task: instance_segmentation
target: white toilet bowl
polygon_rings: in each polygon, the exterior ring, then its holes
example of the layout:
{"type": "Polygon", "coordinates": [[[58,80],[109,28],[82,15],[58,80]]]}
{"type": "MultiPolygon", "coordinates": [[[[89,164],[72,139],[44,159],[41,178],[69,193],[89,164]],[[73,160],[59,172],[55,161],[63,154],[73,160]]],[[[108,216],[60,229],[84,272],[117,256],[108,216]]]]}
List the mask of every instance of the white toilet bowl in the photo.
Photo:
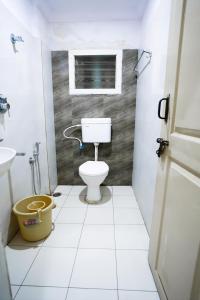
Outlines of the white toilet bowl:
{"type": "Polygon", "coordinates": [[[101,198],[100,188],[100,184],[104,181],[107,176],[109,171],[109,167],[105,162],[101,161],[88,161],[84,163],[79,167],[79,174],[82,179],[87,185],[87,193],[86,200],[92,203],[94,203],[100,200],[101,198]]]}

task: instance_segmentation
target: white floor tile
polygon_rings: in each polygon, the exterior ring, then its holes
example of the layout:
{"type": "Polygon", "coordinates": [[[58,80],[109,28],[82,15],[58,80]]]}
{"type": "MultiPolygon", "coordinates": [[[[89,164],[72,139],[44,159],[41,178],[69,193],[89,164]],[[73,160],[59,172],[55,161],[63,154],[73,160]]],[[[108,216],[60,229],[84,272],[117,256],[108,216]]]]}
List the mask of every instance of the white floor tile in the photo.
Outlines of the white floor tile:
{"type": "Polygon", "coordinates": [[[58,248],[42,248],[30,270],[24,282],[24,285],[46,286],[59,287],[67,287],[69,283],[71,273],[76,253],[76,249],[58,248]]]}
{"type": "Polygon", "coordinates": [[[65,201],[64,203],[64,207],[87,207],[87,202],[85,200],[85,196],[73,195],[69,195],[65,201]]]}
{"type": "Polygon", "coordinates": [[[62,208],[57,218],[56,219],[56,223],[83,223],[85,218],[87,208],[86,207],[82,207],[80,208],[62,208]]]}
{"type": "Polygon", "coordinates": [[[147,250],[149,246],[149,238],[148,234],[144,225],[115,225],[115,230],[116,248],[119,249],[142,249],[147,250]]]}
{"type": "Polygon", "coordinates": [[[82,248],[95,248],[102,249],[100,248],[109,249],[114,249],[115,247],[114,234],[114,226],[112,225],[85,225],[83,229],[79,247],[82,248]]]}
{"type": "Polygon", "coordinates": [[[55,203],[57,207],[62,207],[63,206],[65,201],[66,201],[67,197],[68,196],[64,194],[58,197],[53,197],[54,203],[55,203]]]}
{"type": "Polygon", "coordinates": [[[20,232],[18,232],[9,244],[9,246],[24,246],[28,247],[41,246],[43,244],[44,240],[42,240],[34,242],[29,242],[24,240],[21,235],[20,232]]]}
{"type": "Polygon", "coordinates": [[[99,208],[101,207],[93,208],[89,207],[87,212],[86,221],[85,219],[85,224],[113,224],[113,209],[111,208],[99,208]]]}
{"type": "Polygon", "coordinates": [[[52,209],[52,220],[54,223],[61,210],[61,207],[56,207],[52,209]]]}
{"type": "Polygon", "coordinates": [[[114,212],[114,223],[117,224],[144,224],[144,222],[141,214],[139,209],[131,208],[121,208],[115,207],[114,212]]]}
{"type": "Polygon", "coordinates": [[[54,193],[59,192],[63,194],[68,195],[72,188],[72,186],[66,185],[58,185],[55,190],[54,193]]]}
{"type": "Polygon", "coordinates": [[[67,288],[63,288],[45,287],[36,287],[26,286],[22,286],[15,299],[18,300],[65,300],[67,292],[67,288]]]}
{"type": "Polygon", "coordinates": [[[117,259],[118,281],[118,285],[119,289],[131,290],[152,291],[156,291],[156,289],[152,275],[150,269],[148,262],[148,252],[141,250],[117,250],[117,259]]]}
{"type": "Polygon", "coordinates": [[[101,193],[104,195],[112,195],[112,186],[101,186],[100,189],[101,189],[101,193]]]}
{"type": "Polygon", "coordinates": [[[7,246],[6,249],[6,253],[9,272],[11,285],[12,284],[16,285],[20,285],[24,279],[32,263],[40,249],[39,247],[31,248],[26,247],[22,246],[7,246]]]}
{"type": "Polygon", "coordinates": [[[77,247],[80,238],[82,227],[82,225],[80,224],[62,224],[56,223],[54,229],[44,243],[44,246],[47,247],[77,247]]]}
{"type": "Polygon", "coordinates": [[[115,290],[109,290],[91,289],[76,289],[70,288],[68,292],[67,300],[118,300],[117,295],[117,291],[115,290]]]}
{"type": "Polygon", "coordinates": [[[127,195],[121,196],[123,195],[113,195],[113,203],[114,207],[123,207],[134,208],[138,208],[138,206],[137,201],[136,201],[134,196],[127,195]]]}
{"type": "Polygon", "coordinates": [[[13,300],[16,295],[20,287],[21,286],[17,286],[11,285],[12,299],[13,297],[13,300]]]}
{"type": "Polygon", "coordinates": [[[73,186],[70,192],[70,195],[78,195],[83,196],[87,194],[87,187],[85,186],[73,186]]]}
{"type": "Polygon", "coordinates": [[[116,269],[115,252],[114,250],[102,250],[92,249],[94,250],[88,249],[79,249],[74,268],[71,282],[70,287],[91,288],[113,289],[117,289],[116,269]]]}
{"type": "Polygon", "coordinates": [[[157,292],[150,292],[134,291],[119,291],[119,300],[160,300],[159,296],[157,292]]]}
{"type": "Polygon", "coordinates": [[[88,204],[88,207],[93,208],[112,208],[113,206],[112,199],[112,195],[110,194],[103,194],[102,197],[102,199],[95,204],[88,204]]]}
{"type": "Polygon", "coordinates": [[[102,198],[99,204],[99,207],[103,207],[101,208],[108,207],[113,207],[112,196],[112,194],[106,194],[106,193],[102,195],[102,198]]]}
{"type": "Polygon", "coordinates": [[[133,190],[131,186],[113,186],[113,195],[128,195],[133,196],[133,190]]]}

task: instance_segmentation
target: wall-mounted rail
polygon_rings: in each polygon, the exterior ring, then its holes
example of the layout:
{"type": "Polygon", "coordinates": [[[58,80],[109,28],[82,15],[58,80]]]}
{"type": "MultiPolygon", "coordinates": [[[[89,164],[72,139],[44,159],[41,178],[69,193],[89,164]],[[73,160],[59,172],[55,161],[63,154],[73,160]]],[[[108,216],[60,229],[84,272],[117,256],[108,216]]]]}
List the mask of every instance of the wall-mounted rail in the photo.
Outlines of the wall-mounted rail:
{"type": "Polygon", "coordinates": [[[137,79],[144,71],[150,63],[151,62],[152,52],[147,51],[143,50],[134,67],[134,72],[138,73],[136,75],[137,79]],[[143,67],[140,71],[136,68],[138,67],[140,62],[142,59],[142,57],[146,57],[147,58],[147,62],[146,62],[143,67]]]}

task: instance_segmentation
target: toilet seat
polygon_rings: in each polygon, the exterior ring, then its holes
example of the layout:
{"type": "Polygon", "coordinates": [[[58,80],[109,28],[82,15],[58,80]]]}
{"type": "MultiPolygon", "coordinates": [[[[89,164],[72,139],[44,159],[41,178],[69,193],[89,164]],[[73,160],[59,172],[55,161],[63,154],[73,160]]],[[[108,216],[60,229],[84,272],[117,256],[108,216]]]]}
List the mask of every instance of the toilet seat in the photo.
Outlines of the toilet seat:
{"type": "Polygon", "coordinates": [[[103,161],[88,161],[84,163],[79,167],[79,174],[81,175],[92,176],[96,176],[103,175],[107,174],[109,170],[109,166],[103,161]]]}

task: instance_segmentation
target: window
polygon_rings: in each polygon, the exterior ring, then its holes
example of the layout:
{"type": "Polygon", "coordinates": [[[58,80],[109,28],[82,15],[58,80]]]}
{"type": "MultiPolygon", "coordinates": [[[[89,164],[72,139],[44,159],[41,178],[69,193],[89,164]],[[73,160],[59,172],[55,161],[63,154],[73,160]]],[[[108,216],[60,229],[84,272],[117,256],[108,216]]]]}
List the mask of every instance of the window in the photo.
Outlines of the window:
{"type": "Polygon", "coordinates": [[[122,51],[106,50],[99,51],[95,50],[74,50],[69,52],[69,86],[70,94],[120,94],[121,92],[122,63],[122,51]]]}

